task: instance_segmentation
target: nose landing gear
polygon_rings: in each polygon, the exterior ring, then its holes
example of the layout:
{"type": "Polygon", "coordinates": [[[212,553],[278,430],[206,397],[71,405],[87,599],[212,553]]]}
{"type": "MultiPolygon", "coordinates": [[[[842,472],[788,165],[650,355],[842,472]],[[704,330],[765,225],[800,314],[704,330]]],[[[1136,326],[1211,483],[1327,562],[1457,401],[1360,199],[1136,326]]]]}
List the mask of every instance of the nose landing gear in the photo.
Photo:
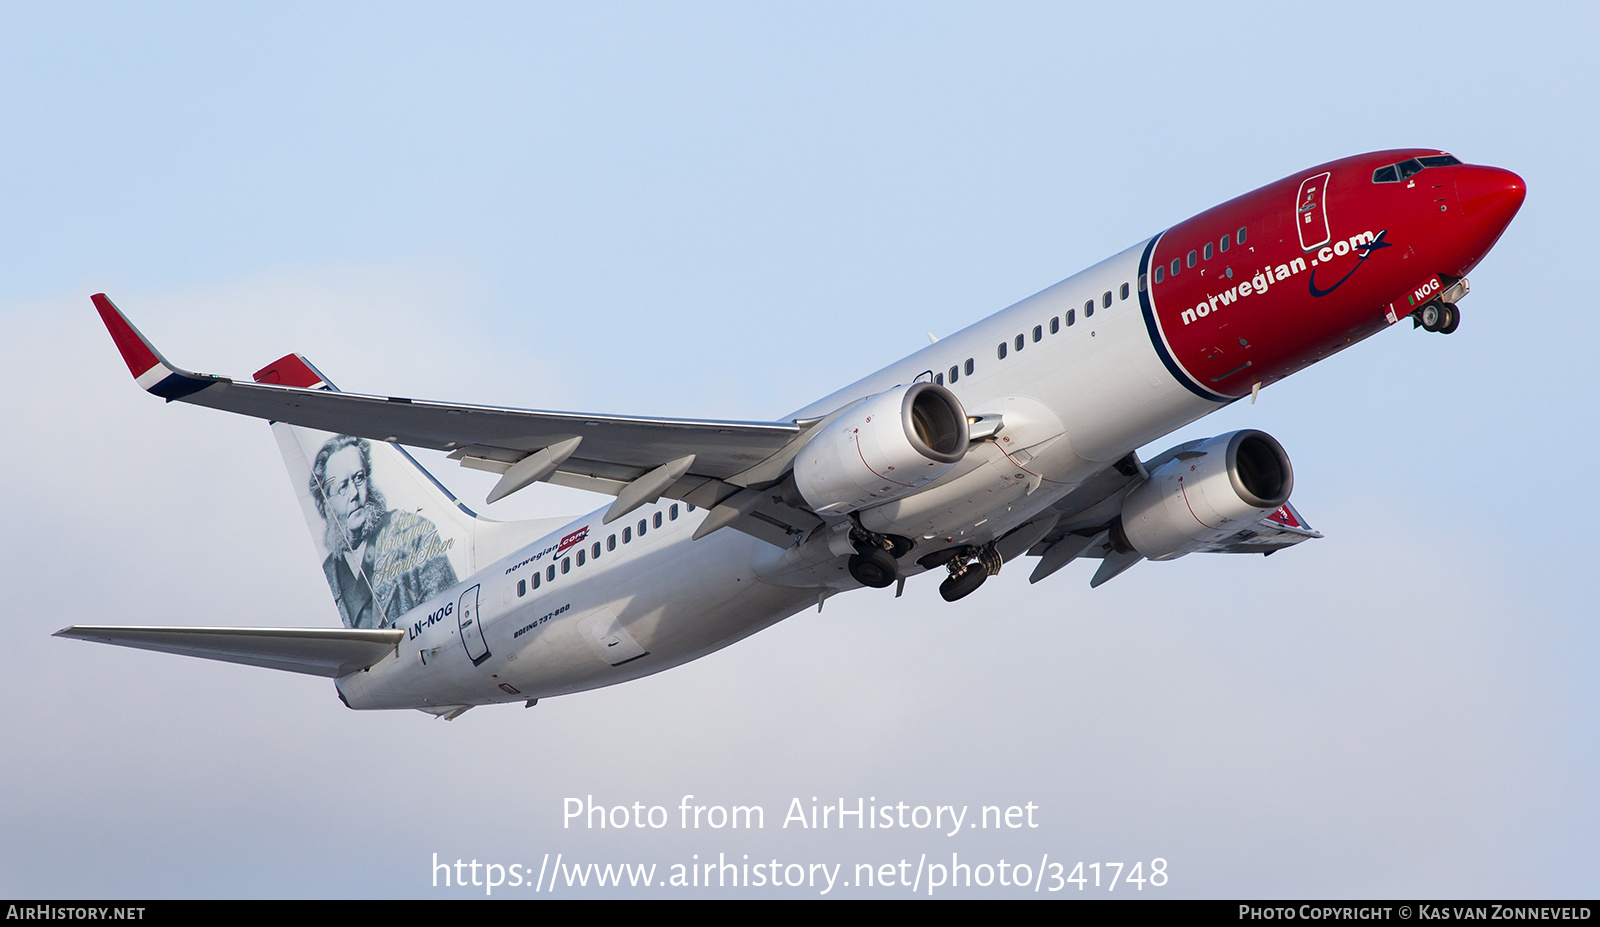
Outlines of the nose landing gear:
{"type": "Polygon", "coordinates": [[[1460,311],[1457,304],[1470,290],[1470,283],[1466,278],[1435,277],[1433,287],[1442,288],[1437,297],[1418,307],[1412,312],[1414,327],[1420,327],[1430,332],[1452,334],[1460,324],[1460,311]]]}
{"type": "Polygon", "coordinates": [[[1454,333],[1460,323],[1460,309],[1454,304],[1434,299],[1420,307],[1413,313],[1414,327],[1420,327],[1427,331],[1448,334],[1454,333]]]}

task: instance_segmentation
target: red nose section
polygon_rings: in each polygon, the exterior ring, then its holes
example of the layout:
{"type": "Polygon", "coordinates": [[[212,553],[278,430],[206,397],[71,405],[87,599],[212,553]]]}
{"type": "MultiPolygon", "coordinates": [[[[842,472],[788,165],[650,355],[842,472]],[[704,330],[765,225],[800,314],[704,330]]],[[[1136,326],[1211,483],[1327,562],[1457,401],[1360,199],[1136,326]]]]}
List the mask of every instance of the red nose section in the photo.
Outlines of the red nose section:
{"type": "Polygon", "coordinates": [[[1521,207],[1525,198],[1526,186],[1522,178],[1511,171],[1487,166],[1466,165],[1456,168],[1456,183],[1459,203],[1465,220],[1472,229],[1486,238],[1489,245],[1496,241],[1521,207]]]}

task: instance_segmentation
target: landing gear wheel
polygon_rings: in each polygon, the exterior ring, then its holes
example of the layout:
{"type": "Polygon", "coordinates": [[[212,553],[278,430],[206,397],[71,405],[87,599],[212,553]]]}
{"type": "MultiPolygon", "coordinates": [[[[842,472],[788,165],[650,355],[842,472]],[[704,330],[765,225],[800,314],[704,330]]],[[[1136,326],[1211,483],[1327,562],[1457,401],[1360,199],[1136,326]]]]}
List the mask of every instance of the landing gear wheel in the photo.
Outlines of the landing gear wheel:
{"type": "Polygon", "coordinates": [[[1446,303],[1444,305],[1446,312],[1446,318],[1439,330],[1442,334],[1450,334],[1457,330],[1459,326],[1461,318],[1461,314],[1459,308],[1455,305],[1446,303]]]}
{"type": "Polygon", "coordinates": [[[890,544],[889,551],[891,557],[897,560],[907,555],[916,546],[914,541],[906,537],[895,535],[884,535],[883,538],[890,544]]]}
{"type": "Polygon", "coordinates": [[[1446,313],[1442,303],[1435,301],[1426,304],[1418,310],[1418,318],[1421,323],[1421,327],[1428,332],[1440,332],[1446,320],[1446,313]]]}
{"type": "Polygon", "coordinates": [[[883,588],[894,584],[899,576],[898,565],[890,553],[878,548],[868,548],[849,558],[848,566],[851,576],[863,585],[872,588],[883,588]]]}
{"type": "Polygon", "coordinates": [[[980,566],[973,566],[960,574],[951,576],[940,584],[940,593],[943,599],[948,602],[954,602],[970,594],[980,587],[988,577],[989,573],[980,566]]]}

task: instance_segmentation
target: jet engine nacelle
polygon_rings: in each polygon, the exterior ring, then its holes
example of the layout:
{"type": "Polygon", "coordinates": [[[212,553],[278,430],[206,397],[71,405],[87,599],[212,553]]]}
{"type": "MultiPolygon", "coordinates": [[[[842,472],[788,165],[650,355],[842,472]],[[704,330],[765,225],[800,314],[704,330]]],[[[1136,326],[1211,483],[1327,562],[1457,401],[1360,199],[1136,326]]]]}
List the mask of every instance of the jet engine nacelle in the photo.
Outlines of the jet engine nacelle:
{"type": "Polygon", "coordinates": [[[1123,499],[1120,523],[1122,537],[1113,539],[1152,560],[1171,560],[1206,544],[1230,536],[1287,502],[1293,485],[1292,467],[1286,453],[1274,437],[1258,430],[1242,430],[1206,440],[1159,467],[1123,499]]]}
{"type": "Polygon", "coordinates": [[[960,402],[948,388],[927,381],[899,386],[860,401],[804,446],[793,462],[796,485],[805,502],[820,514],[844,514],[918,490],[950,470],[965,455],[969,442],[968,418],[960,402]]]}

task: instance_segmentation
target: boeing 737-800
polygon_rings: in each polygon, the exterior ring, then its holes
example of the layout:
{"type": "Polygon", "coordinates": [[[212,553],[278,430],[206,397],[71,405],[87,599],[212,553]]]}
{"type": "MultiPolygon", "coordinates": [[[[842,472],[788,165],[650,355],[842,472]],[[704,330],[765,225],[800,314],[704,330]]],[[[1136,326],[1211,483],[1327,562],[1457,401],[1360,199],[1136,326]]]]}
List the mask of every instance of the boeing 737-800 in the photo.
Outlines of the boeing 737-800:
{"type": "Polygon", "coordinates": [[[772,423],[587,415],[341,393],[304,357],[288,354],[245,381],[188,372],[166,361],[102,293],[92,299],[139,386],[160,397],[271,420],[343,628],[67,627],[59,635],[331,677],[350,708],[416,708],[449,719],[477,704],[536,700],[654,674],[721,648],[844,590],[894,586],[922,572],[944,572],[940,593],[950,602],[973,593],[1009,559],[1035,555],[1034,583],[1079,558],[1099,559],[1095,587],[1143,560],[1166,561],[1197,552],[1270,553],[1318,535],[1288,502],[1294,479],[1287,453],[1272,436],[1250,429],[1181,444],[1143,461],[1134,450],[1403,320],[1446,335],[1457,328],[1469,271],[1488,253],[1521,206],[1526,190],[1518,175],[1427,149],[1368,153],[1313,167],[1213,208],[772,423]],[[540,481],[606,493],[615,501],[584,518],[505,522],[480,517],[443,488],[403,448],[443,450],[462,465],[501,474],[488,503],[540,481]]]}

